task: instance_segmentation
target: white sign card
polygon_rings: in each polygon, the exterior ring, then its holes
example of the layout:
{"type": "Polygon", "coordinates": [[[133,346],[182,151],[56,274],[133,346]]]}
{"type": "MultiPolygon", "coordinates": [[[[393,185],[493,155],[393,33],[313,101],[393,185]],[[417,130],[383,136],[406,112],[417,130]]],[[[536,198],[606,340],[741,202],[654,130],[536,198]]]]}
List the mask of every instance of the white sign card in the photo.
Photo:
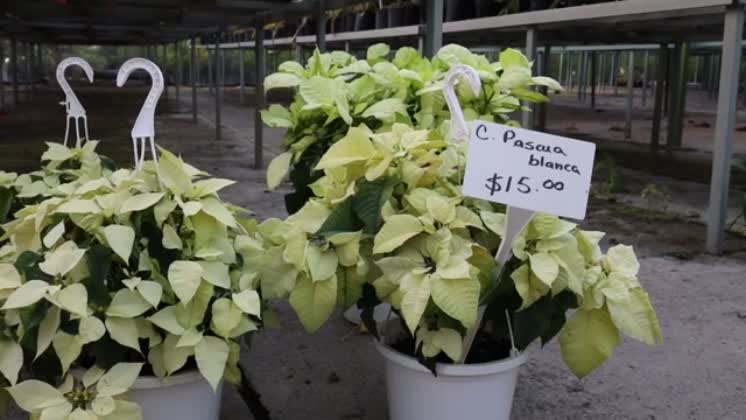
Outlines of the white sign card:
{"type": "Polygon", "coordinates": [[[585,218],[595,155],[595,144],[520,128],[481,121],[472,121],[471,126],[463,190],[464,195],[521,208],[581,220],[585,218]]]}

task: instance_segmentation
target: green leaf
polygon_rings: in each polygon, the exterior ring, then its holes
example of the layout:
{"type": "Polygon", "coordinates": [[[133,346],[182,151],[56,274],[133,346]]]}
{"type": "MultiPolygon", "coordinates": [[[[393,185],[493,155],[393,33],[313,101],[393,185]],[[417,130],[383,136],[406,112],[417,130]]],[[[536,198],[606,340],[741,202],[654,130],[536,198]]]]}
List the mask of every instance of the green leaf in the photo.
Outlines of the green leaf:
{"type": "Polygon", "coordinates": [[[480,214],[481,218],[485,225],[488,229],[496,234],[501,237],[505,235],[505,214],[488,211],[481,211],[480,214]]]}
{"type": "Polygon", "coordinates": [[[177,344],[177,347],[193,347],[197,345],[202,340],[204,336],[202,332],[195,329],[190,329],[185,331],[183,335],[181,335],[177,344]]]}
{"type": "Polygon", "coordinates": [[[187,304],[180,303],[176,305],[175,314],[176,318],[181,326],[188,329],[197,327],[203,323],[207,309],[214,296],[214,286],[204,280],[201,284],[191,301],[187,304]]]}
{"type": "Polygon", "coordinates": [[[481,287],[480,282],[476,279],[463,278],[461,279],[433,279],[432,284],[432,294],[433,302],[442,310],[451,317],[460,321],[467,328],[472,328],[476,322],[479,303],[479,298],[481,287]]]}
{"type": "Polygon", "coordinates": [[[308,332],[315,332],[322,326],[333,312],[337,298],[337,277],[333,276],[327,280],[314,282],[309,278],[304,275],[298,282],[290,294],[289,302],[295,311],[304,327],[308,332]]]}
{"type": "Polygon", "coordinates": [[[536,84],[541,86],[545,86],[551,91],[562,91],[564,90],[558,81],[548,77],[540,76],[532,77],[532,81],[536,84]]]}
{"type": "Polygon", "coordinates": [[[202,205],[202,211],[213,217],[225,226],[232,227],[236,227],[237,225],[232,213],[226,209],[227,208],[214,197],[207,197],[202,199],[201,203],[202,205]]]}
{"type": "Polygon", "coordinates": [[[501,51],[499,58],[500,65],[504,69],[514,66],[522,68],[529,68],[530,64],[526,56],[518,50],[512,48],[508,48],[501,51]]]}
{"type": "Polygon", "coordinates": [[[210,384],[216,393],[221,380],[222,380],[229,354],[229,348],[227,343],[223,340],[215,337],[205,336],[200,343],[195,346],[195,357],[199,371],[202,375],[210,384]]]}
{"type": "Polygon", "coordinates": [[[277,104],[273,104],[266,110],[262,110],[261,115],[262,121],[268,126],[274,128],[291,128],[293,124],[291,120],[291,112],[286,108],[277,104]]]}
{"type": "Polygon", "coordinates": [[[0,372],[11,385],[15,385],[18,379],[19,373],[23,364],[23,351],[20,345],[13,340],[1,339],[0,342],[0,372]]]}
{"type": "Polygon", "coordinates": [[[66,404],[67,400],[63,393],[46,383],[36,380],[28,380],[11,387],[7,388],[9,392],[18,406],[28,413],[37,412],[49,407],[66,404]]]}
{"type": "Polygon", "coordinates": [[[365,110],[362,115],[363,118],[368,118],[372,117],[382,121],[393,121],[397,114],[404,115],[404,116],[408,115],[406,105],[400,98],[386,98],[372,105],[365,110]]]}
{"type": "Polygon", "coordinates": [[[6,300],[2,308],[3,310],[23,308],[30,306],[42,299],[46,294],[50,287],[46,282],[39,280],[32,280],[25,283],[11,294],[6,300]]]}
{"type": "Polygon", "coordinates": [[[176,195],[182,195],[192,190],[191,182],[191,178],[186,170],[185,165],[182,160],[163,148],[159,148],[161,156],[158,165],[160,179],[166,187],[176,195]]]}
{"type": "Polygon", "coordinates": [[[352,197],[337,205],[328,216],[324,219],[323,223],[316,233],[317,235],[329,236],[341,232],[347,232],[356,231],[362,228],[362,223],[356,215],[354,211],[354,206],[352,197]]]}
{"type": "Polygon", "coordinates": [[[611,356],[620,342],[619,333],[607,312],[601,309],[588,310],[579,310],[568,320],[559,337],[560,346],[563,359],[567,365],[575,375],[581,378],[592,372],[611,356]]]}
{"type": "Polygon", "coordinates": [[[174,292],[183,304],[189,303],[196,292],[200,285],[203,274],[203,269],[197,262],[187,261],[175,261],[170,266],[168,272],[168,280],[174,292]]]}
{"type": "Polygon", "coordinates": [[[641,288],[636,288],[629,291],[627,299],[621,300],[607,299],[607,305],[612,320],[615,326],[624,334],[651,346],[662,343],[662,337],[658,320],[647,294],[641,288]]]}
{"type": "Polygon", "coordinates": [[[369,47],[367,51],[366,57],[369,62],[375,62],[381,59],[385,59],[390,52],[390,48],[387,44],[383,43],[378,43],[369,47]]]}
{"type": "Polygon", "coordinates": [[[608,249],[605,262],[609,272],[616,272],[631,277],[636,277],[640,266],[633,249],[631,246],[621,245],[617,245],[608,249]]]}
{"type": "Polygon", "coordinates": [[[102,376],[97,383],[96,389],[97,393],[96,398],[117,396],[126,392],[131,388],[139,376],[144,363],[118,363],[102,376]]]}
{"type": "Polygon", "coordinates": [[[409,239],[421,233],[424,229],[423,225],[416,217],[406,214],[400,214],[389,217],[376,236],[375,235],[373,252],[377,254],[391,252],[403,244],[409,239]]]}
{"type": "Polygon", "coordinates": [[[112,339],[123,346],[133,349],[142,354],[139,344],[137,326],[134,319],[114,317],[108,317],[105,322],[108,332],[112,339]]]}
{"type": "MultiPolygon", "coordinates": [[[[391,196],[393,191],[393,184],[390,179],[381,178],[374,181],[361,180],[357,182],[357,192],[352,198],[352,208],[356,215],[364,224],[366,233],[373,234],[377,232],[382,223],[381,209],[391,196]]],[[[345,231],[349,232],[360,230],[354,228],[345,231]]]]}
{"type": "Polygon", "coordinates": [[[202,269],[202,278],[215,286],[230,290],[231,284],[229,273],[229,266],[219,261],[200,261],[199,263],[202,269]]]}
{"type": "Polygon", "coordinates": [[[516,290],[521,297],[522,301],[521,309],[528,307],[550,291],[550,287],[536,277],[527,264],[522,265],[511,274],[511,279],[513,280],[516,290]]]}
{"type": "Polygon", "coordinates": [[[107,308],[106,315],[116,317],[133,318],[141,315],[151,308],[151,305],[136,291],[124,288],[116,292],[109,307],[107,308]]]}
{"type": "Polygon", "coordinates": [[[145,193],[129,197],[123,202],[119,210],[120,214],[123,214],[145,210],[153,206],[163,198],[164,193],[145,193]]]}

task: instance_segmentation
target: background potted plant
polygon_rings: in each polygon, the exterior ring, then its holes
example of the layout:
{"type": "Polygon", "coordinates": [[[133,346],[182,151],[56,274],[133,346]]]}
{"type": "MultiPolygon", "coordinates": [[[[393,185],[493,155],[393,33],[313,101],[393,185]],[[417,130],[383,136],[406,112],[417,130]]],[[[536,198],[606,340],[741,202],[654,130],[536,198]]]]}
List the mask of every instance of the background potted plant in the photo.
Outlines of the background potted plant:
{"type": "MultiPolygon", "coordinates": [[[[210,177],[163,149],[159,163],[147,162],[141,171],[117,170],[84,163],[77,179],[65,179],[49,189],[49,197],[21,208],[3,228],[10,244],[0,259],[0,344],[4,356],[0,371],[11,396],[22,409],[41,418],[104,418],[217,419],[222,381],[239,383],[242,375],[238,368],[239,338],[262,327],[262,296],[253,262],[260,253],[254,221],[243,217],[243,211],[221,201],[216,193],[233,182],[210,177]]],[[[44,155],[59,171],[78,152],[53,143],[44,155]]]]}

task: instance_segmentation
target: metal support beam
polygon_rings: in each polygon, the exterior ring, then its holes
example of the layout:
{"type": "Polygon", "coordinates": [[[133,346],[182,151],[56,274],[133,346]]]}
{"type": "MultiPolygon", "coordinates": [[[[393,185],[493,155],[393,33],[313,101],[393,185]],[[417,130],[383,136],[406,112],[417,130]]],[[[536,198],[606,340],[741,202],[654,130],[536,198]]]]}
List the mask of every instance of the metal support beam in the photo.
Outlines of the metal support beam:
{"type": "Polygon", "coordinates": [[[593,51],[590,54],[590,67],[591,79],[590,83],[591,87],[591,93],[590,108],[595,110],[596,104],[596,97],[598,65],[598,56],[597,52],[593,51]]]}
{"type": "Polygon", "coordinates": [[[688,46],[686,43],[679,43],[675,46],[677,52],[673,66],[675,74],[672,80],[672,90],[670,109],[668,134],[667,143],[667,151],[670,153],[675,148],[681,147],[682,143],[683,125],[685,110],[687,88],[688,46]]]}
{"type": "Polygon", "coordinates": [[[214,94],[214,76],[215,72],[213,70],[213,65],[214,59],[212,56],[214,52],[214,49],[212,52],[208,50],[208,91],[210,94],[214,94]]]}
{"type": "Polygon", "coordinates": [[[317,4],[315,17],[316,25],[316,40],[317,48],[322,52],[326,52],[326,25],[327,19],[324,4],[324,0],[317,0],[317,4]]]}
{"type": "Polygon", "coordinates": [[[239,71],[239,88],[240,104],[245,104],[245,83],[244,78],[245,80],[244,61],[244,50],[239,46],[238,51],[239,71]]]}
{"type": "Polygon", "coordinates": [[[254,119],[254,165],[255,169],[263,169],[263,125],[261,117],[261,111],[265,106],[265,102],[264,81],[266,68],[265,63],[264,33],[260,30],[263,25],[262,19],[257,19],[257,27],[255,49],[256,81],[254,119]]]}
{"type": "Polygon", "coordinates": [[[19,89],[18,78],[19,74],[18,69],[18,50],[17,41],[15,37],[11,37],[11,71],[14,105],[14,107],[18,106],[19,102],[19,89]]]}
{"type": "Polygon", "coordinates": [[[563,74],[564,56],[565,54],[564,51],[560,53],[559,62],[559,67],[558,72],[557,79],[561,84],[563,79],[563,74]]]}
{"type": "Polygon", "coordinates": [[[630,51],[628,54],[627,83],[627,92],[624,136],[626,139],[630,139],[632,135],[632,114],[633,110],[634,88],[634,51],[630,51]]]}
{"type": "MultiPolygon", "coordinates": [[[[535,27],[531,27],[526,30],[525,54],[529,62],[534,61],[537,55],[537,31],[535,27]]],[[[535,108],[533,104],[527,103],[523,104],[530,109],[522,112],[522,126],[527,129],[533,129],[533,111],[535,108]]]]}
{"type": "MultiPolygon", "coordinates": [[[[164,43],[162,46],[162,60],[159,64],[165,77],[164,95],[166,106],[166,110],[168,110],[169,98],[169,82],[168,59],[168,52],[167,50],[168,44],[164,43]]],[[[156,54],[157,52],[157,46],[156,48],[156,54]]]]}
{"type": "Polygon", "coordinates": [[[222,123],[221,119],[222,95],[222,75],[221,66],[222,50],[219,46],[218,41],[214,45],[214,60],[213,67],[215,71],[215,87],[214,85],[215,93],[215,121],[216,139],[221,141],[222,135],[222,123]]]}
{"type": "Polygon", "coordinates": [[[585,69],[585,61],[586,57],[585,52],[580,51],[579,55],[578,64],[578,72],[577,70],[578,78],[578,85],[577,98],[578,102],[581,102],[583,98],[583,94],[585,79],[584,71],[585,69]]]}
{"type": "Polygon", "coordinates": [[[707,215],[707,251],[713,253],[720,253],[723,247],[725,223],[726,223],[730,173],[736,114],[736,105],[739,83],[739,75],[741,56],[741,43],[743,38],[744,10],[742,6],[736,6],[726,11],[724,21],[724,32],[722,61],[714,143],[712,172],[710,184],[710,192],[709,209],[707,215]]]}
{"type": "Polygon", "coordinates": [[[666,76],[668,73],[668,64],[669,58],[668,47],[666,43],[662,43],[659,50],[657,62],[657,74],[655,86],[655,95],[652,125],[651,140],[651,153],[656,154],[659,148],[660,138],[661,122],[663,110],[664,93],[666,89],[666,76]]]}
{"type": "Polygon", "coordinates": [[[179,42],[175,42],[174,45],[175,54],[176,72],[176,77],[175,92],[177,108],[180,102],[180,88],[183,82],[182,66],[181,57],[181,50],[179,42]]]}
{"type": "MultiPolygon", "coordinates": [[[[548,103],[542,103],[537,105],[537,112],[535,120],[536,129],[540,131],[545,131],[546,127],[547,113],[547,109],[548,103]]],[[[551,45],[546,45],[541,57],[540,75],[549,75],[549,68],[551,53],[551,45]]],[[[547,95],[548,91],[547,87],[543,86],[538,89],[542,94],[547,95]]]]}
{"type": "Polygon", "coordinates": [[[5,63],[5,59],[4,40],[0,39],[0,111],[5,110],[5,76],[6,72],[5,63]]]}
{"type": "Polygon", "coordinates": [[[432,58],[442,46],[443,40],[443,20],[444,0],[427,0],[426,3],[425,27],[424,54],[427,57],[432,58]]]}
{"type": "Polygon", "coordinates": [[[649,62],[649,53],[647,50],[644,54],[643,62],[642,85],[642,90],[641,105],[643,109],[646,107],[647,101],[648,72],[649,62]]]}
{"type": "Polygon", "coordinates": [[[196,37],[192,37],[190,42],[191,46],[191,57],[190,61],[191,71],[190,75],[191,83],[192,109],[192,118],[194,123],[196,124],[198,119],[197,116],[198,111],[197,102],[197,86],[199,79],[198,75],[199,71],[199,67],[197,64],[196,45],[197,41],[196,37]]]}
{"type": "Polygon", "coordinates": [[[24,65],[25,69],[25,75],[27,83],[26,90],[26,96],[29,100],[34,92],[35,94],[36,88],[33,79],[32,70],[33,48],[31,43],[25,43],[25,61],[24,65]]]}

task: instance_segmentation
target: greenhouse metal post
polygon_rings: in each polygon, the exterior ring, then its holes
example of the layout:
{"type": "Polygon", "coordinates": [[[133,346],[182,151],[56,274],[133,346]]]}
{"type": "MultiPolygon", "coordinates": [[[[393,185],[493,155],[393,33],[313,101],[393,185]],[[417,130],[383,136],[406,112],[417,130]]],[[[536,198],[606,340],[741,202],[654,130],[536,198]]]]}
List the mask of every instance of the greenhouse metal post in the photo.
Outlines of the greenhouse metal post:
{"type": "Polygon", "coordinates": [[[213,65],[214,73],[215,107],[215,121],[216,139],[220,141],[222,137],[221,126],[222,86],[221,75],[222,77],[221,64],[221,55],[222,49],[219,42],[220,37],[218,33],[214,46],[214,61],[213,65]]]}
{"type": "Polygon", "coordinates": [[[17,41],[15,37],[11,37],[11,76],[13,80],[12,83],[14,104],[14,107],[18,105],[19,101],[18,71],[18,52],[17,41]]]}
{"type": "Polygon", "coordinates": [[[324,0],[317,0],[316,17],[316,41],[317,47],[320,52],[326,52],[326,15],[324,5],[324,0]]]}
{"type": "Polygon", "coordinates": [[[197,60],[196,51],[196,37],[191,37],[191,58],[190,63],[191,69],[191,74],[190,78],[191,84],[192,106],[192,118],[194,123],[197,123],[197,94],[198,72],[197,60]]]}
{"type": "Polygon", "coordinates": [[[238,51],[239,71],[239,88],[240,104],[245,104],[245,84],[244,80],[245,76],[244,67],[244,55],[242,47],[239,42],[237,53],[238,51]]]}
{"type": "Polygon", "coordinates": [[[176,79],[175,92],[177,107],[178,107],[180,99],[180,87],[182,83],[182,66],[180,52],[180,45],[178,41],[174,43],[175,56],[176,68],[176,79]]]}
{"type": "Polygon", "coordinates": [[[633,111],[634,89],[634,69],[635,59],[633,50],[628,52],[628,67],[626,76],[627,78],[627,96],[626,101],[625,124],[624,135],[625,139],[630,139],[632,136],[632,123],[633,111]]]}
{"type": "MultiPolygon", "coordinates": [[[[537,30],[533,26],[526,29],[526,38],[525,51],[528,61],[531,62],[535,60],[537,55],[537,30]]],[[[530,129],[534,128],[533,119],[533,110],[536,108],[527,103],[523,104],[529,109],[522,112],[522,124],[523,128],[530,129]]]]}
{"type": "Polygon", "coordinates": [[[443,32],[443,18],[444,0],[427,0],[426,5],[425,39],[424,44],[424,55],[427,57],[432,58],[442,46],[443,32]]]}
{"type": "Polygon", "coordinates": [[[261,19],[257,19],[256,25],[255,48],[255,70],[256,76],[254,128],[255,134],[254,151],[255,163],[254,165],[256,169],[263,169],[263,126],[261,116],[261,111],[265,106],[264,78],[265,76],[265,53],[264,42],[263,23],[261,19]]]}
{"type": "Polygon", "coordinates": [[[660,46],[657,61],[657,75],[655,87],[655,92],[651,138],[651,151],[654,155],[658,151],[660,140],[660,132],[663,109],[664,94],[666,82],[668,56],[669,57],[667,43],[661,43],[660,46]]]}
{"type": "Polygon", "coordinates": [[[5,110],[5,69],[4,65],[5,61],[4,50],[4,41],[0,39],[0,110],[5,110]]]}
{"type": "Polygon", "coordinates": [[[711,253],[721,253],[723,245],[727,212],[727,206],[732,153],[739,82],[740,65],[742,52],[741,45],[743,37],[744,15],[743,6],[734,6],[726,11],[724,20],[722,57],[713,153],[713,161],[710,190],[709,209],[707,216],[707,251],[711,253]]]}

